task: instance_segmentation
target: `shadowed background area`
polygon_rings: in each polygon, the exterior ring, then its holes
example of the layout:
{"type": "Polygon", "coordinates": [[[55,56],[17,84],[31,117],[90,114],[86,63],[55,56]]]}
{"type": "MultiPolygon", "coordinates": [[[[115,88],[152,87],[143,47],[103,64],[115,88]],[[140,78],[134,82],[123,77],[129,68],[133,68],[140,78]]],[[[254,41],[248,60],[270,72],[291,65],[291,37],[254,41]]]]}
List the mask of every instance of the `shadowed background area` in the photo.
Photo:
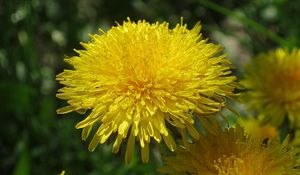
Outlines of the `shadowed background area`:
{"type": "Polygon", "coordinates": [[[209,37],[211,41],[223,45],[228,56],[238,68],[236,72],[238,76],[243,72],[241,68],[254,54],[278,47],[300,47],[300,24],[299,15],[300,1],[278,0],[268,0],[240,1],[236,0],[218,1],[218,4],[208,0],[167,1],[153,0],[134,0],[128,1],[106,0],[22,0],[0,0],[0,104],[1,108],[0,137],[0,173],[18,175],[41,174],[57,174],[64,170],[69,174],[86,174],[90,175],[101,174],[156,174],[156,168],[162,164],[160,155],[157,150],[151,150],[150,164],[142,164],[140,158],[138,149],[132,163],[126,167],[124,163],[124,148],[117,154],[111,153],[111,145],[101,145],[92,153],[87,150],[88,142],[81,141],[81,131],[74,128],[75,124],[84,117],[75,113],[59,117],[55,112],[57,108],[64,106],[65,102],[56,98],[55,94],[59,86],[55,80],[55,75],[70,67],[62,61],[65,56],[75,56],[74,48],[81,49],[80,41],[87,42],[89,38],[88,34],[97,33],[100,26],[105,32],[116,22],[122,23],[128,16],[133,21],[144,19],[150,22],[163,21],[168,21],[173,28],[182,16],[190,29],[197,21],[201,21],[203,26],[202,31],[205,37],[209,37]]]}

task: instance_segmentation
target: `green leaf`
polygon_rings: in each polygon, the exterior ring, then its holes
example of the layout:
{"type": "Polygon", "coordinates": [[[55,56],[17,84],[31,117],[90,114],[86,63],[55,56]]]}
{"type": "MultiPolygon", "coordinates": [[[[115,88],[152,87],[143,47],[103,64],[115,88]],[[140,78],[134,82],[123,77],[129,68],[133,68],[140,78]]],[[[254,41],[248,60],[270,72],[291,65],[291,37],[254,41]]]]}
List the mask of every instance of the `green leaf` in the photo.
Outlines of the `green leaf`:
{"type": "Polygon", "coordinates": [[[27,149],[25,148],[20,156],[19,160],[18,160],[14,170],[13,175],[30,175],[30,169],[31,163],[30,156],[27,149]]]}

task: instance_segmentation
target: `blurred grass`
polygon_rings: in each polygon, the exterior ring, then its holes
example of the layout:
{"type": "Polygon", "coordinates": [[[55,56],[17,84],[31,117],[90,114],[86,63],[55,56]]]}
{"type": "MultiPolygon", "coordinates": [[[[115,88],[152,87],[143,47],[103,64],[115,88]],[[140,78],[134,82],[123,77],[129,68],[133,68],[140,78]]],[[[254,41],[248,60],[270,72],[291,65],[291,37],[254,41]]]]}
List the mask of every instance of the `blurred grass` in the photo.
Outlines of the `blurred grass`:
{"type": "Polygon", "coordinates": [[[96,33],[99,27],[107,30],[116,21],[120,22],[128,16],[133,20],[144,19],[152,22],[165,20],[170,22],[172,27],[180,20],[180,16],[184,16],[184,20],[191,28],[198,20],[202,22],[204,36],[209,37],[215,42],[219,42],[224,46],[229,58],[236,64],[239,69],[237,73],[242,74],[241,66],[253,55],[277,47],[299,47],[300,41],[300,26],[299,15],[300,1],[272,0],[237,1],[233,0],[221,1],[195,0],[182,1],[136,0],[127,1],[107,0],[69,0],[65,1],[53,0],[27,0],[21,1],[13,0],[9,1],[0,1],[0,92],[1,118],[0,135],[0,174],[24,175],[29,174],[57,174],[66,169],[66,174],[118,174],[122,175],[133,174],[156,174],[156,168],[162,163],[156,152],[152,153],[150,164],[141,164],[138,150],[134,160],[129,166],[125,166],[122,152],[116,155],[111,153],[110,145],[103,145],[99,147],[92,153],[87,151],[87,143],[80,140],[80,131],[74,128],[75,124],[83,117],[74,113],[64,117],[57,116],[55,110],[65,104],[54,97],[58,87],[54,76],[68,66],[62,62],[64,55],[74,55],[73,48],[81,48],[79,41],[88,41],[88,33],[96,33]]]}
{"type": "Polygon", "coordinates": [[[200,0],[199,2],[204,5],[204,6],[213,10],[219,13],[224,15],[235,19],[239,21],[246,26],[248,26],[259,32],[264,34],[279,45],[283,47],[287,47],[288,48],[293,47],[293,43],[291,43],[267,28],[261,24],[247,17],[242,13],[238,13],[215,3],[213,1],[207,0],[200,0]]]}
{"type": "Polygon", "coordinates": [[[28,149],[24,149],[21,154],[19,160],[18,160],[14,169],[13,175],[30,175],[31,163],[30,156],[27,150],[28,149]]]}

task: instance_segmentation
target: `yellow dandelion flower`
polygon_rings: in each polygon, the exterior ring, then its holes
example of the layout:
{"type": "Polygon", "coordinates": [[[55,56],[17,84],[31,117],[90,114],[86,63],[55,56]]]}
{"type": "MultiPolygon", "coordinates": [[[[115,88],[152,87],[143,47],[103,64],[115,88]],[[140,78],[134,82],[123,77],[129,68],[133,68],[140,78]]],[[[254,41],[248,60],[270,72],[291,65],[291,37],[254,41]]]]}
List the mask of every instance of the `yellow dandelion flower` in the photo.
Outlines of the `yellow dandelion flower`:
{"type": "Polygon", "coordinates": [[[264,139],[269,138],[274,138],[278,136],[278,133],[277,128],[269,124],[262,124],[262,122],[257,119],[253,118],[246,118],[248,119],[243,118],[239,118],[238,123],[239,125],[243,126],[246,133],[251,133],[251,137],[252,136],[255,138],[259,138],[264,139]]]}
{"type": "Polygon", "coordinates": [[[132,157],[136,138],[139,142],[141,147],[141,154],[143,162],[147,162],[149,158],[149,144],[152,138],[159,143],[162,139],[170,150],[174,150],[176,145],[167,123],[183,130],[187,129],[195,138],[198,134],[193,126],[193,114],[204,115],[218,112],[225,104],[226,98],[233,95],[235,76],[231,76],[230,63],[224,56],[219,54],[221,46],[209,43],[200,36],[201,25],[197,24],[190,31],[185,24],[177,24],[175,28],[169,30],[169,24],[165,22],[151,24],[145,21],[132,22],[129,18],[123,24],[113,27],[105,33],[91,35],[91,41],[87,43],[81,43],[85,50],[74,50],[80,55],[65,59],[66,62],[73,66],[75,70],[66,70],[57,76],[57,81],[66,86],[58,90],[57,98],[67,100],[68,106],[57,110],[58,115],[75,111],[81,113],[90,112],[86,118],[77,124],[76,128],[82,128],[82,139],[86,140],[94,126],[99,126],[89,146],[89,150],[93,151],[99,143],[103,144],[110,138],[115,140],[112,150],[117,153],[122,142],[126,142],[125,162],[129,163],[132,157]]]}
{"type": "Polygon", "coordinates": [[[275,140],[271,140],[265,143],[260,139],[252,137],[244,133],[243,128],[238,125],[235,129],[231,128],[224,131],[220,131],[216,135],[210,134],[203,136],[193,144],[189,144],[186,148],[182,148],[175,151],[176,155],[172,156],[166,157],[164,161],[166,165],[158,170],[164,173],[180,175],[190,174],[193,175],[252,175],[295,175],[300,174],[300,169],[297,167],[300,163],[296,155],[296,151],[294,150],[285,142],[281,144],[275,140]]]}
{"type": "Polygon", "coordinates": [[[284,49],[278,49],[267,53],[261,54],[254,58],[250,64],[245,68],[245,79],[241,82],[248,90],[245,96],[247,102],[251,108],[257,110],[261,117],[265,122],[269,122],[278,127],[284,120],[287,115],[292,127],[300,127],[300,49],[295,49],[290,52],[284,49]]]}

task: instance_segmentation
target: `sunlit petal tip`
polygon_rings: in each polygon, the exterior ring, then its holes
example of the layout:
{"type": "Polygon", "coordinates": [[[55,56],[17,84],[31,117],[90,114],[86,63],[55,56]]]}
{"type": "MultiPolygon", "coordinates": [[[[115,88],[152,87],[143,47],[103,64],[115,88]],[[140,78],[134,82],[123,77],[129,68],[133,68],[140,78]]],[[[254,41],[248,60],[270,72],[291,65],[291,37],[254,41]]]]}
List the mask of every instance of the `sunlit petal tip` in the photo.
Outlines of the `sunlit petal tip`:
{"type": "Polygon", "coordinates": [[[70,106],[65,106],[67,107],[63,107],[57,110],[56,111],[57,114],[66,114],[71,112],[74,111],[74,107],[70,106]]]}

